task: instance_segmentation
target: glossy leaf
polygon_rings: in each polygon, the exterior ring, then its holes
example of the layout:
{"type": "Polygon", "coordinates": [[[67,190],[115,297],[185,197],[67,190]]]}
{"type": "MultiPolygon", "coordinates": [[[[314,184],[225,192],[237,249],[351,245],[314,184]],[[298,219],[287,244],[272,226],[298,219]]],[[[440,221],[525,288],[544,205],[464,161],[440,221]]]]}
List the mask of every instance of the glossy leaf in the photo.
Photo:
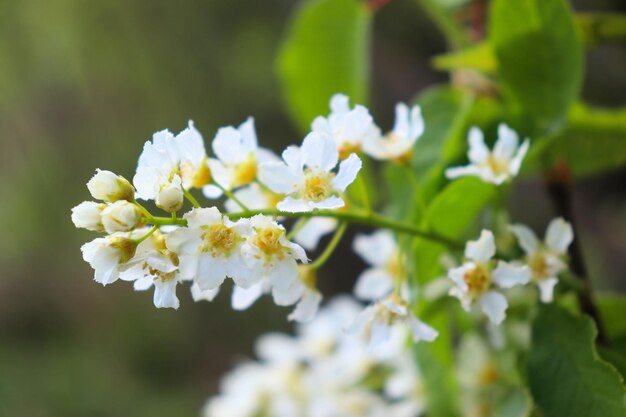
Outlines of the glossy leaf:
{"type": "Polygon", "coordinates": [[[542,305],[533,323],[532,330],[532,346],[528,360],[528,377],[530,390],[537,407],[545,417],[575,416],[580,417],[622,417],[626,411],[624,400],[625,392],[622,379],[616,369],[598,357],[594,344],[597,332],[594,323],[587,317],[573,315],[557,305],[542,305]]]}
{"type": "Polygon", "coordinates": [[[366,104],[368,96],[368,86],[370,70],[370,43],[371,13],[364,2],[357,0],[305,0],[297,10],[281,50],[278,61],[278,70],[288,111],[298,126],[304,131],[308,130],[314,117],[327,114],[329,99],[334,93],[343,93],[349,95],[353,102],[366,104]]]}

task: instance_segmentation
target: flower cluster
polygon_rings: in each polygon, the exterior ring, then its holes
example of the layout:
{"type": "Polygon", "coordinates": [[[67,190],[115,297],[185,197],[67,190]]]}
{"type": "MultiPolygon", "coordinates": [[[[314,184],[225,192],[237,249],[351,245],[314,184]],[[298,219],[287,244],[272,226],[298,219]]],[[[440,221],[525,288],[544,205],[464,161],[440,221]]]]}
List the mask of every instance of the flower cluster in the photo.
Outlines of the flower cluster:
{"type": "Polygon", "coordinates": [[[298,327],[296,337],[274,333],[263,335],[256,343],[256,352],[259,360],[241,363],[222,380],[220,393],[207,402],[203,413],[204,417],[237,417],[274,416],[278,417],[309,416],[376,417],[380,416],[399,417],[413,417],[422,413],[423,401],[420,376],[410,350],[406,346],[402,337],[394,339],[393,350],[371,352],[360,339],[348,337],[343,330],[344,325],[357,313],[360,307],[358,303],[348,298],[337,298],[332,300],[322,309],[314,320],[298,327]]]}
{"type": "MultiPolygon", "coordinates": [[[[365,106],[350,106],[348,97],[338,94],[330,99],[330,115],[316,117],[300,146],[290,145],[279,156],[259,145],[252,117],[237,127],[220,127],[211,144],[212,155],[207,154],[203,139],[192,122],[177,135],[163,129],[144,144],[132,183],[121,176],[99,169],[87,185],[95,201],[83,202],[71,210],[75,226],[107,234],[82,246],[83,258],[95,269],[95,280],[104,285],[120,280],[133,282],[135,290],[154,288],[154,304],[158,307],[178,308],[177,286],[188,281],[194,301],[214,299],[227,279],[233,280],[231,304],[236,311],[246,309],[264,294],[270,295],[278,306],[296,306],[288,319],[303,322],[313,320],[323,297],[317,287],[318,271],[332,253],[345,229],[345,221],[357,218],[372,225],[393,228],[394,224],[372,215],[372,208],[349,200],[348,187],[357,179],[365,157],[407,164],[425,127],[419,107],[397,104],[394,128],[384,135],[365,106]],[[323,237],[334,231],[334,237],[317,260],[310,263],[305,250],[314,251],[323,237]],[[223,210],[213,204],[203,209],[193,195],[196,188],[211,200],[223,199],[223,210]],[[169,215],[161,218],[152,214],[139,200],[152,202],[169,215]],[[186,201],[193,206],[180,217],[186,201]],[[291,224],[283,220],[293,217],[299,218],[291,224]]],[[[543,302],[551,301],[558,274],[565,269],[565,251],[572,239],[571,227],[561,218],[550,225],[545,243],[541,243],[525,225],[510,226],[526,255],[522,261],[493,260],[496,253],[493,233],[484,230],[479,240],[467,244],[464,264],[448,272],[454,284],[450,294],[460,299],[465,310],[477,303],[494,324],[503,321],[508,302],[502,290],[533,281],[539,286],[543,302]]],[[[358,278],[353,292],[356,298],[371,303],[354,319],[349,331],[360,333],[372,350],[388,343],[398,334],[410,334],[415,341],[436,339],[437,331],[415,317],[412,305],[420,294],[409,287],[406,254],[398,248],[396,234],[384,229],[356,237],[352,249],[371,266],[358,278]]],[[[493,151],[488,150],[481,132],[475,127],[468,132],[470,166],[446,170],[448,178],[471,175],[499,186],[517,175],[529,145],[528,138],[518,147],[518,134],[501,124],[493,151]]],[[[412,226],[402,226],[395,231],[406,233],[412,226]]],[[[362,192],[372,187],[362,182],[362,192]]]]}

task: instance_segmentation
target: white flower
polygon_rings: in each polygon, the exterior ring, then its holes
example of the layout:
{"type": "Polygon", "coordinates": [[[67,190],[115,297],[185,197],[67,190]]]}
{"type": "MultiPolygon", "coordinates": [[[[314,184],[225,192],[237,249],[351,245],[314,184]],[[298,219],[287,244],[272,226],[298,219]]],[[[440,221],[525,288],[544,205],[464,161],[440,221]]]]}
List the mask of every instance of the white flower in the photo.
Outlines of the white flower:
{"type": "Polygon", "coordinates": [[[363,300],[372,301],[380,299],[390,294],[394,289],[397,281],[405,279],[406,275],[404,267],[404,260],[400,258],[396,242],[392,233],[386,230],[380,230],[370,235],[358,235],[353,242],[353,250],[372,267],[361,273],[355,285],[354,292],[356,297],[363,300]]]}
{"type": "Polygon", "coordinates": [[[282,156],[285,162],[273,162],[265,163],[260,166],[259,178],[264,183],[274,192],[288,195],[276,205],[279,210],[290,212],[300,212],[311,211],[315,209],[334,209],[342,207],[346,204],[339,194],[344,192],[348,185],[354,181],[362,165],[361,161],[356,154],[352,154],[346,159],[340,163],[337,174],[332,172],[338,162],[338,155],[337,150],[332,140],[313,132],[304,139],[302,147],[290,146],[284,151],[282,156]]]}
{"type": "Polygon", "coordinates": [[[178,254],[180,261],[180,272],[183,279],[193,279],[202,291],[215,289],[219,287],[227,276],[233,279],[237,285],[248,288],[261,278],[248,269],[242,258],[241,251],[242,245],[250,231],[247,219],[242,219],[234,223],[221,214],[216,207],[194,209],[184,215],[184,219],[187,220],[187,227],[179,228],[166,236],[167,248],[178,254]]]}
{"type": "Polygon", "coordinates": [[[315,270],[305,265],[300,265],[299,268],[300,297],[293,312],[288,317],[287,319],[302,323],[309,322],[314,319],[317,313],[322,297],[321,293],[317,289],[316,285],[317,279],[315,270]]]}
{"type": "Polygon", "coordinates": [[[174,212],[182,209],[183,199],[183,188],[200,187],[207,183],[210,178],[210,173],[206,163],[206,154],[201,135],[194,127],[193,122],[190,121],[188,127],[176,136],[167,130],[163,130],[154,134],[152,142],[148,141],[144,145],[143,151],[139,158],[137,170],[133,182],[137,190],[137,198],[148,200],[155,200],[157,206],[169,212],[174,212]]]}
{"type": "Polygon", "coordinates": [[[176,295],[176,287],[183,279],[179,273],[179,259],[177,255],[166,247],[164,235],[157,231],[138,245],[132,266],[120,272],[120,279],[127,281],[134,281],[134,290],[139,291],[145,291],[154,285],[154,294],[153,301],[156,308],[171,308],[178,309],[179,301],[176,295]]]}
{"type": "Polygon", "coordinates": [[[446,177],[451,179],[463,176],[476,176],[487,182],[499,185],[512,178],[517,176],[524,158],[529,148],[529,140],[527,139],[518,147],[518,135],[514,131],[504,124],[498,126],[498,138],[494,146],[493,151],[490,151],[485,144],[483,134],[481,130],[475,127],[471,128],[468,136],[469,148],[468,156],[471,163],[467,166],[450,168],[446,170],[446,177]]]}
{"type": "MultiPolygon", "coordinates": [[[[242,252],[244,260],[250,269],[249,275],[256,277],[255,283],[262,279],[268,281],[271,285],[275,302],[279,305],[290,305],[296,302],[301,295],[297,261],[306,263],[307,259],[304,249],[298,245],[289,241],[285,236],[285,229],[270,218],[262,215],[255,215],[248,221],[254,233],[248,234],[246,241],[242,246],[242,252]]],[[[261,293],[264,288],[260,288],[261,293]]]]}
{"type": "Polygon", "coordinates": [[[91,178],[87,184],[88,189],[93,197],[96,199],[108,202],[114,202],[120,200],[133,201],[135,191],[133,187],[124,177],[117,175],[110,171],[97,169],[95,175],[91,178]]]}
{"type": "Polygon", "coordinates": [[[97,282],[106,285],[116,281],[119,277],[120,271],[129,266],[128,262],[132,259],[135,253],[137,245],[133,240],[121,234],[115,234],[101,238],[97,238],[85,244],[81,247],[83,258],[95,270],[94,279],[97,282]]]}
{"type": "Polygon", "coordinates": [[[419,106],[414,106],[410,108],[405,103],[397,103],[395,111],[395,122],[393,130],[382,137],[373,135],[369,136],[367,140],[363,142],[363,149],[365,153],[379,160],[405,160],[409,158],[413,147],[424,131],[424,121],[421,114],[421,110],[419,106]]]}
{"type": "Polygon", "coordinates": [[[107,233],[124,232],[134,229],[140,222],[142,216],[140,210],[132,203],[122,200],[108,205],[101,213],[101,221],[107,233]]]}
{"type": "Polygon", "coordinates": [[[567,254],[567,249],[573,240],[573,230],[570,224],[560,217],[551,221],[547,229],[544,242],[540,242],[532,230],[526,226],[519,224],[510,227],[512,231],[516,236],[520,245],[526,254],[526,263],[530,268],[532,272],[532,280],[538,285],[540,292],[540,297],[543,302],[551,302],[553,298],[553,294],[554,288],[558,282],[557,275],[567,269],[567,265],[563,260],[567,254]]]}
{"type": "Polygon", "coordinates": [[[373,119],[368,110],[365,106],[358,105],[351,109],[349,105],[349,99],[346,95],[340,94],[335,94],[330,101],[331,113],[327,118],[320,116],[315,119],[311,125],[312,131],[323,135],[332,139],[336,146],[339,153],[339,157],[343,160],[351,154],[360,151],[364,141],[369,137],[376,137],[380,136],[380,129],[374,124],[373,119]]]}
{"type": "Polygon", "coordinates": [[[316,249],[322,237],[334,231],[337,227],[338,223],[337,219],[325,217],[315,217],[304,220],[306,222],[304,226],[298,230],[294,236],[294,241],[295,241],[307,250],[312,251],[316,249]]]}
{"type": "Polygon", "coordinates": [[[409,329],[415,342],[423,340],[428,341],[433,341],[438,335],[437,331],[419,320],[411,311],[407,303],[400,297],[396,295],[392,295],[367,307],[360,313],[350,327],[350,331],[362,334],[368,342],[369,348],[373,350],[390,339],[392,330],[397,327],[403,327],[409,329]]]}
{"type": "MultiPolygon", "coordinates": [[[[212,143],[212,148],[217,159],[211,158],[208,162],[214,181],[223,188],[229,190],[249,184],[257,178],[258,164],[270,161],[277,161],[278,159],[271,151],[258,146],[254,123],[254,119],[250,117],[237,128],[231,126],[220,128],[212,143]]],[[[209,198],[218,198],[221,194],[221,190],[213,185],[209,185],[204,188],[205,195],[209,198]]]]}
{"type": "Polygon", "coordinates": [[[205,301],[212,301],[218,295],[219,291],[219,287],[213,289],[203,290],[198,286],[198,284],[194,282],[191,286],[190,290],[191,290],[192,299],[196,302],[204,300],[205,301]]]}
{"type": "Polygon", "coordinates": [[[106,206],[106,204],[86,201],[81,203],[72,209],[71,219],[77,228],[82,228],[93,231],[100,232],[104,232],[104,227],[101,220],[101,212],[106,206]]]}
{"type": "Polygon", "coordinates": [[[482,230],[479,240],[468,242],[465,249],[465,257],[467,261],[462,266],[450,269],[447,276],[456,284],[450,291],[450,295],[459,298],[464,309],[468,312],[474,302],[478,303],[491,322],[497,325],[503,321],[508,304],[506,297],[495,289],[497,288],[510,288],[517,285],[527,284],[530,280],[531,270],[526,266],[520,266],[498,260],[497,266],[493,270],[490,260],[495,254],[496,249],[493,233],[487,230],[482,230]]]}

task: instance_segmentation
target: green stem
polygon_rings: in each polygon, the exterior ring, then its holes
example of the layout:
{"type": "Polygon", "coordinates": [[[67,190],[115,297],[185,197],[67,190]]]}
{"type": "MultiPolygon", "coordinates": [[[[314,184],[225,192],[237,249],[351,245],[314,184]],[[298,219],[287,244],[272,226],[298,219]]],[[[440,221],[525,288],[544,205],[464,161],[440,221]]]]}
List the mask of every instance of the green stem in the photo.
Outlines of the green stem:
{"type": "Polygon", "coordinates": [[[238,205],[239,205],[242,210],[246,211],[246,212],[251,210],[238,198],[237,198],[233,192],[223,187],[219,184],[214,182],[214,186],[215,184],[224,194],[225,195],[232,200],[238,205]]]}
{"type": "Polygon", "coordinates": [[[287,235],[286,234],[287,239],[291,239],[307,224],[310,219],[311,218],[300,218],[292,228],[287,235]]]}
{"type": "Polygon", "coordinates": [[[339,226],[332,239],[327,246],[324,251],[317,260],[310,264],[310,269],[316,270],[323,266],[328,260],[336,248],[344,234],[346,230],[347,226],[347,222],[343,221],[339,226]]]}
{"type": "MultiPolygon", "coordinates": [[[[297,218],[327,217],[334,218],[344,222],[364,225],[394,230],[398,232],[427,239],[441,244],[453,249],[463,250],[464,243],[446,237],[434,232],[426,231],[410,225],[387,218],[375,213],[352,211],[347,212],[328,210],[319,210],[311,212],[301,212],[297,213],[283,212],[273,209],[260,209],[224,214],[234,220],[246,217],[251,217],[258,214],[276,217],[297,218]]],[[[163,225],[173,225],[186,226],[188,222],[184,219],[178,219],[174,220],[168,217],[153,217],[144,219],[145,223],[163,225]]]]}
{"type": "Polygon", "coordinates": [[[150,236],[157,230],[158,230],[158,225],[154,225],[150,230],[150,231],[140,238],[134,240],[135,245],[136,244],[139,244],[145,240],[150,236]]]}
{"type": "Polygon", "coordinates": [[[153,217],[151,213],[144,207],[139,203],[136,201],[131,202],[138,208],[146,219],[150,219],[153,217]]]}
{"type": "Polygon", "coordinates": [[[200,208],[200,204],[199,203],[196,199],[188,190],[184,189],[183,190],[184,196],[189,200],[194,207],[195,208],[200,208]]]}

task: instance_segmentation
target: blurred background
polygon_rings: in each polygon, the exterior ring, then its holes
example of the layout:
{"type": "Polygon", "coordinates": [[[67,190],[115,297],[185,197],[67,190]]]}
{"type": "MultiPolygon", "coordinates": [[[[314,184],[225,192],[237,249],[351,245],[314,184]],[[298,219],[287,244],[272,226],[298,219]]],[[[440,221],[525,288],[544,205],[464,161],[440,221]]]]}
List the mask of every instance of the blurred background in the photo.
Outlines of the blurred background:
{"type": "MultiPolygon", "coordinates": [[[[273,63],[296,0],[191,0],[177,3],[163,0],[0,0],[0,218],[3,226],[0,241],[0,416],[196,416],[206,398],[216,391],[220,375],[252,351],[252,342],[261,332],[287,330],[286,312],[265,299],[243,314],[229,309],[229,291],[225,289],[214,303],[192,303],[188,292],[180,287],[181,310],[155,310],[150,293],[134,293],[129,285],[100,286],[92,281],[92,270],[81,260],[80,245],[95,236],[72,227],[69,209],[89,197],[85,184],[98,166],[132,178],[142,144],[163,127],[178,133],[191,118],[209,143],[219,126],[239,123],[254,114],[261,143],[277,151],[301,138],[285,113],[273,63]]],[[[394,102],[409,99],[425,87],[446,80],[447,75],[430,69],[428,58],[445,50],[445,43],[414,0],[394,0],[377,11],[374,34],[372,112],[381,126],[391,126],[394,102]]],[[[575,190],[575,211],[581,223],[583,247],[593,278],[599,288],[625,289],[626,251],[626,170],[577,182],[575,190]]],[[[584,96],[592,105],[626,106],[626,49],[623,44],[598,47],[589,52],[584,96]]],[[[543,229],[548,219],[536,217],[535,212],[551,214],[539,180],[527,179],[520,185],[511,204],[515,218],[543,229]]],[[[320,279],[325,295],[349,290],[363,264],[350,252],[347,238],[336,261],[329,263],[320,279]]],[[[626,10],[623,0],[575,1],[576,10],[626,10]]]]}

